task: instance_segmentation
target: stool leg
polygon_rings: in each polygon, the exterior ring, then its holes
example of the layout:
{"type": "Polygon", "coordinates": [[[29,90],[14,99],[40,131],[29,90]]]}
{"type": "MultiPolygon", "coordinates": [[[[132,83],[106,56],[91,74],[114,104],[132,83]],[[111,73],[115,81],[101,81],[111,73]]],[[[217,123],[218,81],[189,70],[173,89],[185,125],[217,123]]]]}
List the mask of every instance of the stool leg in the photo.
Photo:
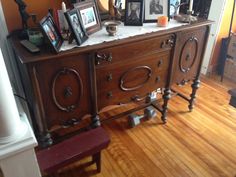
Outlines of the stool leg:
{"type": "Polygon", "coordinates": [[[93,155],[93,162],[97,163],[96,164],[98,174],[99,173],[101,172],[101,152],[99,152],[93,155]]]}

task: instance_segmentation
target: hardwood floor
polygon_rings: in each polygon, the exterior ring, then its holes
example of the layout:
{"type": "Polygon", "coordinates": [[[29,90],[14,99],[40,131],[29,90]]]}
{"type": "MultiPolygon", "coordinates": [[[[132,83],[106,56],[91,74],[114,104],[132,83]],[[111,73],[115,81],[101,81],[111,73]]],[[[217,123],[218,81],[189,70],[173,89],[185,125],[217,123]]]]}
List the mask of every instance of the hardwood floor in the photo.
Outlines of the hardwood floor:
{"type": "MultiPolygon", "coordinates": [[[[160,118],[160,112],[154,120],[142,122],[142,124],[134,128],[130,129],[127,124],[127,118],[125,118],[104,124],[104,127],[109,133],[111,137],[111,143],[108,149],[102,152],[102,172],[97,175],[95,165],[84,168],[80,168],[82,163],[89,161],[91,158],[87,158],[82,161],[65,168],[60,173],[59,177],[86,177],[90,176],[103,177],[191,177],[236,177],[236,109],[228,105],[229,97],[227,90],[236,84],[228,84],[226,80],[223,85],[215,79],[211,79],[203,77],[201,87],[198,92],[198,97],[193,112],[188,112],[187,103],[182,99],[178,97],[173,97],[169,103],[168,121],[166,125],[162,124],[160,118]]],[[[189,94],[190,87],[181,87],[183,93],[189,94]]],[[[117,112],[117,109],[108,113],[111,114],[117,112]]]]}

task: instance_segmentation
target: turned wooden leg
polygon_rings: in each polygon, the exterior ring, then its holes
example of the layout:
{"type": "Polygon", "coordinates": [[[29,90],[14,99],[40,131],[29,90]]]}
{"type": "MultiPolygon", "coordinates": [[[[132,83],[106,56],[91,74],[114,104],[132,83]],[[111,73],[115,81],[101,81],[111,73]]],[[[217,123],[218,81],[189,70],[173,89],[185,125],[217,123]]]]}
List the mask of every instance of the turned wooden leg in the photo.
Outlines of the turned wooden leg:
{"type": "Polygon", "coordinates": [[[162,109],[162,116],[161,118],[164,124],[165,123],[167,122],[167,116],[168,102],[171,97],[171,89],[167,88],[164,90],[163,98],[164,102],[162,107],[163,111],[162,109]]]}
{"type": "Polygon", "coordinates": [[[99,173],[101,172],[101,152],[99,152],[93,155],[93,162],[97,163],[96,164],[98,174],[99,173]]]}
{"type": "Polygon", "coordinates": [[[200,81],[201,80],[198,79],[194,80],[194,81],[191,87],[192,87],[192,92],[190,96],[191,98],[189,102],[189,107],[188,105],[189,111],[192,111],[194,104],[194,102],[196,98],[196,93],[198,89],[200,86],[200,81]]]}

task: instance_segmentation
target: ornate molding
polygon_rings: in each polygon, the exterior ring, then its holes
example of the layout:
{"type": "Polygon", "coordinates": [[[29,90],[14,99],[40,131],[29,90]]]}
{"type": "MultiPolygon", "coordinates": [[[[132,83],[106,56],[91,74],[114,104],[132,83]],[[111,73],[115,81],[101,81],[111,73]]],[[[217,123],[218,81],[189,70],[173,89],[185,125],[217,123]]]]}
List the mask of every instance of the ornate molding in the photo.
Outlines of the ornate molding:
{"type": "Polygon", "coordinates": [[[127,71],[121,76],[120,81],[120,86],[121,90],[126,91],[131,91],[136,90],[144,86],[148,81],[151,78],[152,74],[152,69],[150,67],[146,66],[139,66],[134,68],[133,68],[127,71]],[[136,86],[132,87],[126,87],[125,85],[125,81],[126,77],[130,76],[129,75],[129,73],[134,72],[136,70],[143,70],[141,69],[147,70],[147,78],[140,84],[136,86]]]}
{"type": "Polygon", "coordinates": [[[186,73],[190,71],[196,60],[198,50],[199,46],[198,40],[197,38],[192,36],[192,37],[189,38],[184,44],[181,51],[180,56],[179,63],[179,67],[181,71],[181,72],[186,73]],[[182,56],[184,55],[184,50],[189,43],[193,43],[193,41],[196,45],[195,51],[194,56],[195,57],[191,57],[189,53],[188,53],[186,57],[182,56]],[[183,68],[185,67],[181,64],[183,64],[183,60],[187,61],[187,62],[191,60],[192,60],[191,64],[186,68],[183,68]]]}
{"type": "MultiPolygon", "coordinates": [[[[69,68],[64,68],[60,70],[59,70],[53,79],[52,90],[52,92],[53,100],[58,109],[59,109],[66,112],[70,112],[76,109],[79,105],[81,98],[83,94],[83,85],[82,80],[80,75],[75,69],[69,68]],[[72,74],[76,76],[79,86],[80,86],[80,90],[76,103],[66,106],[62,106],[59,102],[56,96],[55,89],[56,91],[56,83],[60,76],[65,75],[69,75],[72,74]]],[[[72,96],[73,94],[72,88],[69,86],[68,86],[64,88],[64,98],[67,98],[72,96]]]]}

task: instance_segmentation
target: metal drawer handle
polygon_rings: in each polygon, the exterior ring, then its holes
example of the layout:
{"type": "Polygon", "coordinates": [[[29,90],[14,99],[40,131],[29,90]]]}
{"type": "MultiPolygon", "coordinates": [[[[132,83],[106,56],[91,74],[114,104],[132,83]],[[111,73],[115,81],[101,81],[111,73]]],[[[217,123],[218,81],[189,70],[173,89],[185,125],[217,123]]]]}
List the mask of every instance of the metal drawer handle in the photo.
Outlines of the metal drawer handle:
{"type": "Polygon", "coordinates": [[[163,63],[163,60],[158,61],[158,64],[157,65],[159,69],[162,65],[163,63]]]}
{"type": "Polygon", "coordinates": [[[161,79],[160,76],[156,77],[156,83],[158,83],[162,80],[161,79]]]}
{"type": "Polygon", "coordinates": [[[112,74],[109,74],[107,77],[107,81],[111,81],[113,78],[112,74]]]}
{"type": "Polygon", "coordinates": [[[103,53],[102,54],[96,53],[95,60],[96,61],[96,65],[100,65],[102,61],[104,61],[111,62],[113,58],[112,55],[112,53],[107,54],[103,53]]]}
{"type": "Polygon", "coordinates": [[[114,97],[113,96],[112,92],[111,91],[107,93],[107,97],[110,98],[114,97]]]}

